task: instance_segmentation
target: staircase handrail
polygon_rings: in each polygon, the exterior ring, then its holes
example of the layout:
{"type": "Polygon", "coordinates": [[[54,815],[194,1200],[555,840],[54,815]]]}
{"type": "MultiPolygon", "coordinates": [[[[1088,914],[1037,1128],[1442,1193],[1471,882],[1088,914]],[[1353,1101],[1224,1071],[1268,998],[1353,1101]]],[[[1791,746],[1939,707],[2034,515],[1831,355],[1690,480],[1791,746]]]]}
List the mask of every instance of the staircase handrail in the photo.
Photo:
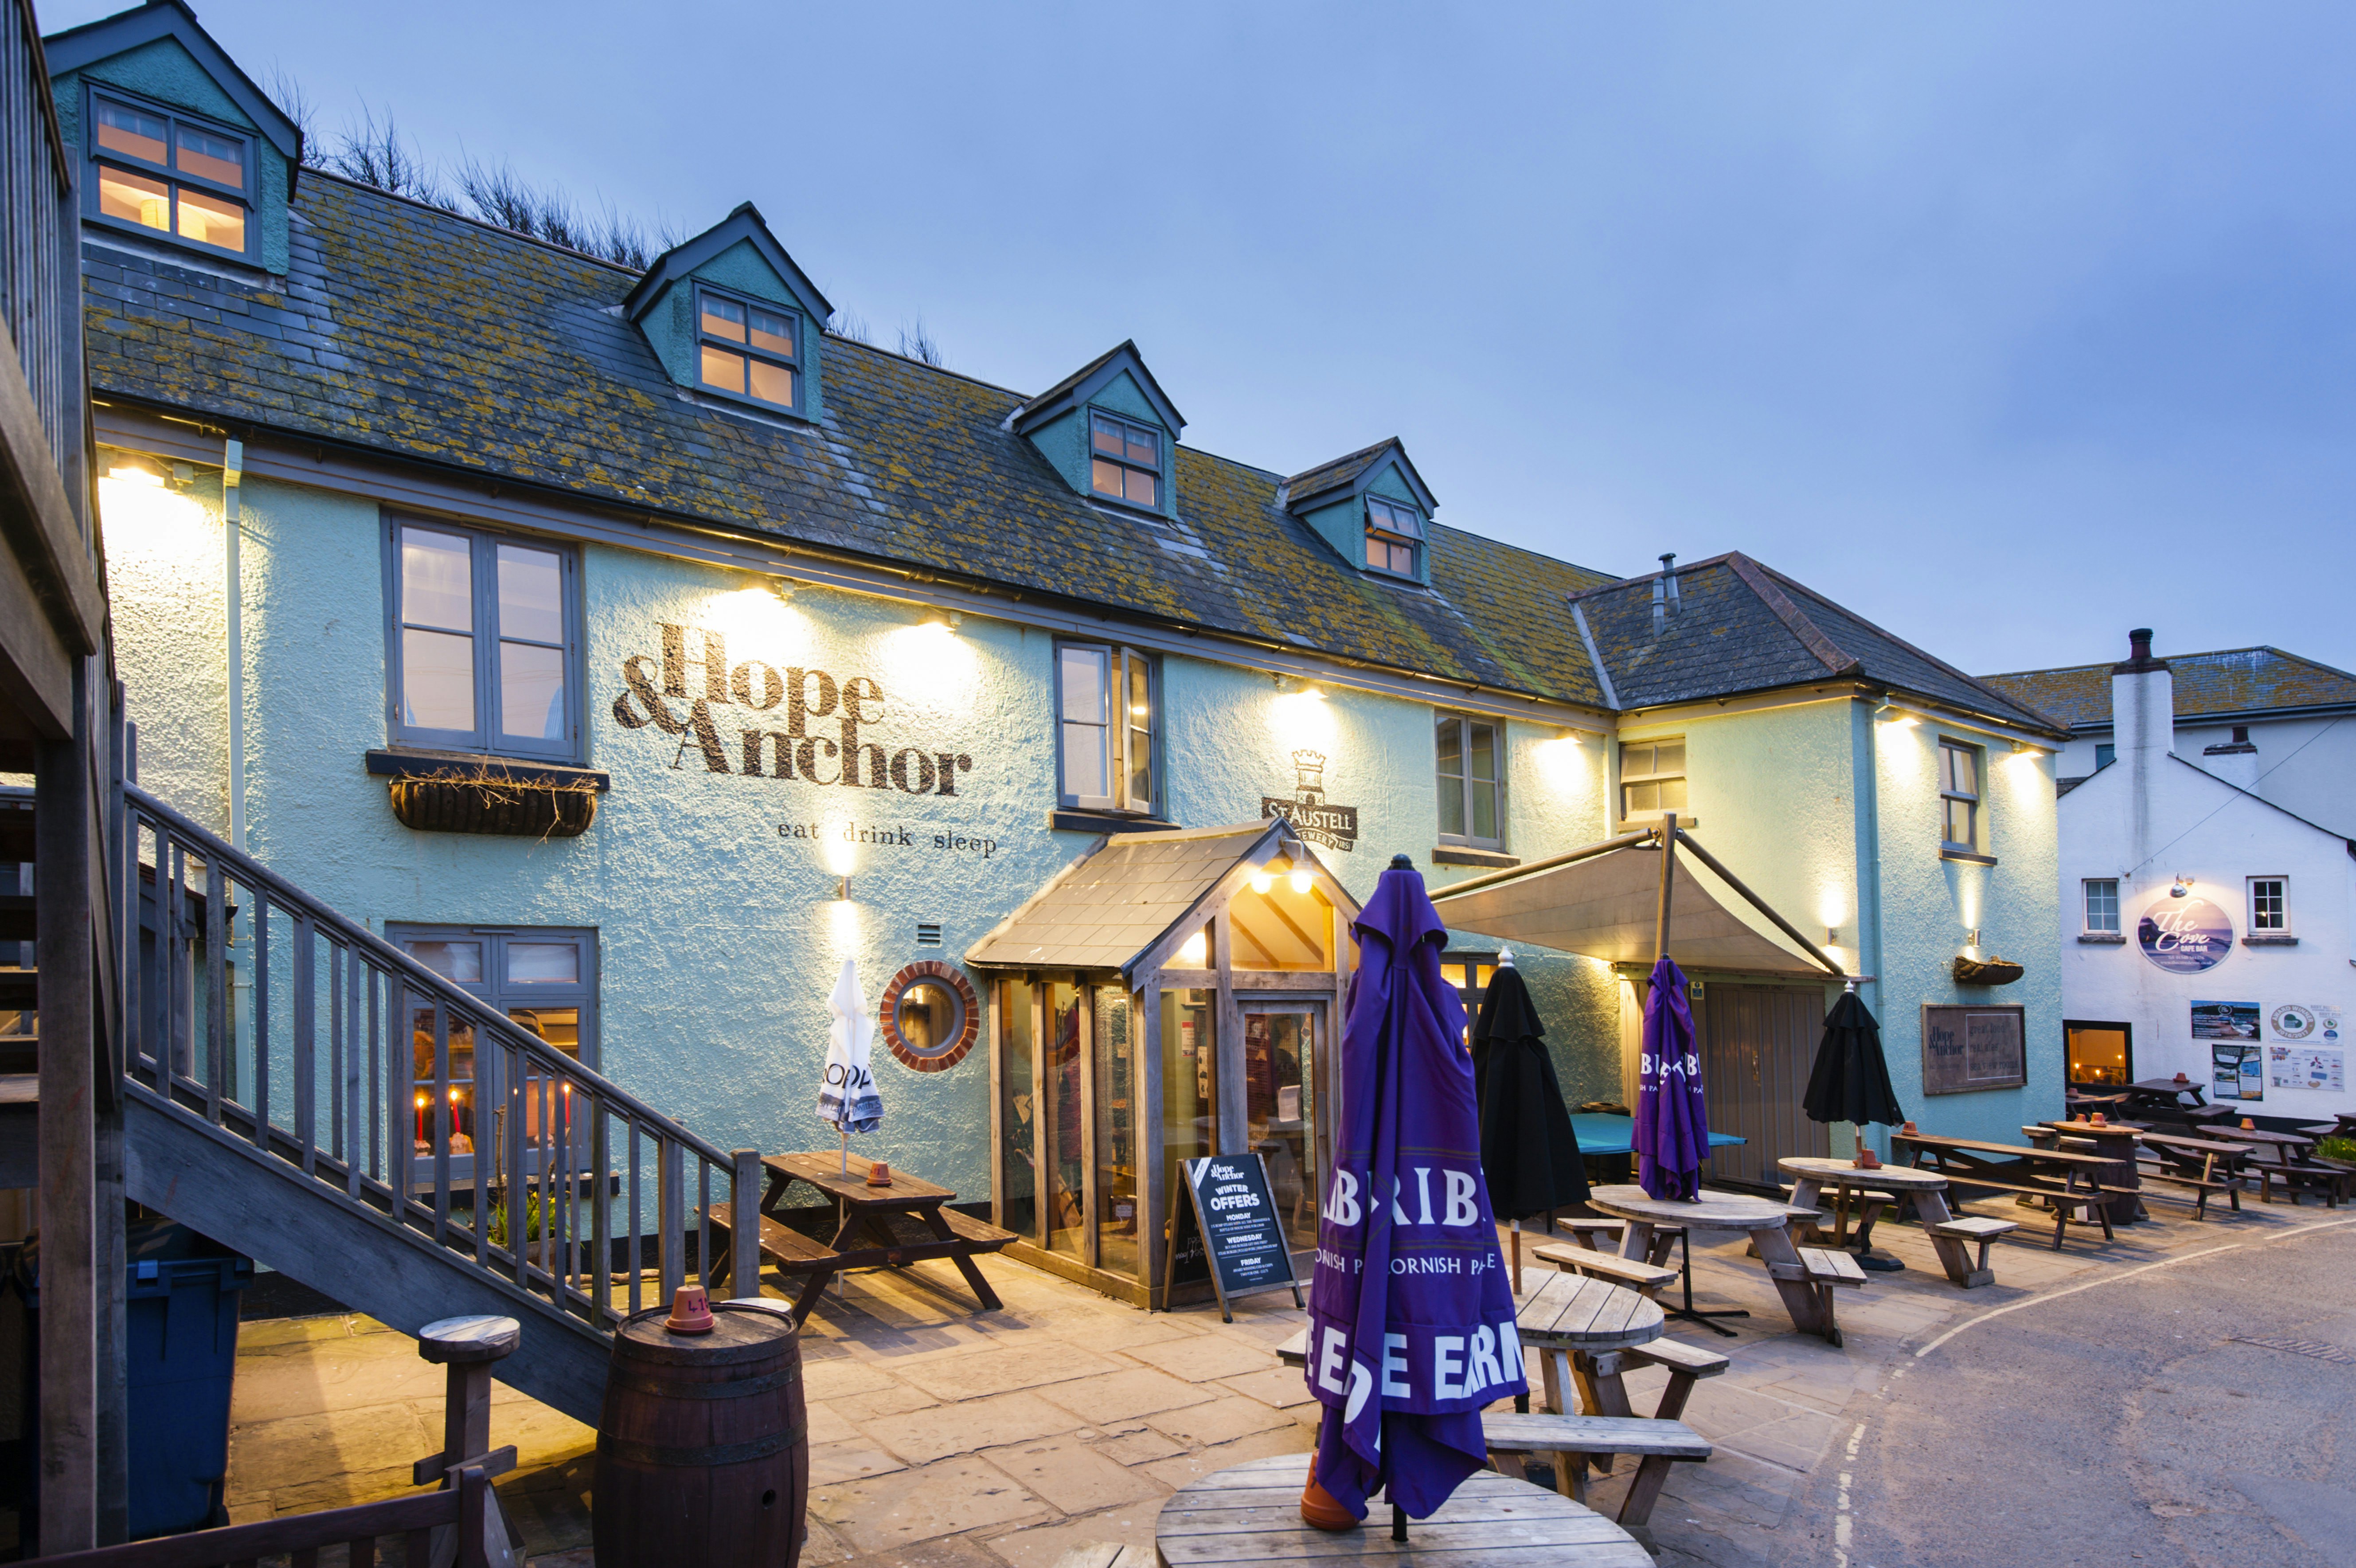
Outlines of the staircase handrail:
{"type": "Polygon", "coordinates": [[[307,918],[402,976],[405,987],[432,995],[522,1051],[554,1075],[580,1080],[635,1117],[664,1126],[684,1147],[725,1168],[734,1157],[573,1057],[568,1056],[372,931],[346,918],[246,854],[236,849],[144,788],[126,782],[123,792],[143,811],[161,820],[223,868],[235,881],[267,889],[273,899],[291,907],[300,907],[307,918]]]}

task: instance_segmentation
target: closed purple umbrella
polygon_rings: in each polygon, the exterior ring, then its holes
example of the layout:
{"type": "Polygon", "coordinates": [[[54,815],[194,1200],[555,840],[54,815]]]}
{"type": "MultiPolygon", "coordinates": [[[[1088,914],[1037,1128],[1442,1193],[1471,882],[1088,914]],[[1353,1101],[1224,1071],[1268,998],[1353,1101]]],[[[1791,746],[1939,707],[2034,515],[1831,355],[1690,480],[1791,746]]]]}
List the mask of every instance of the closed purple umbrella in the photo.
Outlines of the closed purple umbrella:
{"type": "Polygon", "coordinates": [[[1369,1494],[1387,1486],[1391,1502],[1413,1517],[1430,1516],[1487,1456],[1480,1412],[1490,1402],[1527,1391],[1512,1300],[1483,1176],[1472,1066],[1462,1045],[1463,1006],[1439,967],[1447,935],[1410,862],[1397,855],[1354,926],[1361,954],[1346,999],[1340,1062],[1342,1091],[1335,1165],[1321,1221],[1310,1308],[1309,1389],[1323,1405],[1313,1480],[1351,1515],[1363,1520],[1369,1494]]]}
{"type": "Polygon", "coordinates": [[[1709,1153],[1708,1119],[1686,977],[1665,954],[1656,961],[1645,1006],[1642,1060],[1633,1143],[1638,1160],[1638,1182],[1653,1198],[1697,1200],[1702,1169],[1709,1153]]]}

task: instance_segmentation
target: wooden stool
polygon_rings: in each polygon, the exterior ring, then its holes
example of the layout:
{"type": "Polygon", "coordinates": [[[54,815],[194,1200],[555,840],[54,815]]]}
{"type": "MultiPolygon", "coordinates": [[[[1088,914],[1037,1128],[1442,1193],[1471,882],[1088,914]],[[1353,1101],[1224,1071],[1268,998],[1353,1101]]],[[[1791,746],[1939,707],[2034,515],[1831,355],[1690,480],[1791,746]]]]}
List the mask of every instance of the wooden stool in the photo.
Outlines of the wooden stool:
{"type": "MultiPolygon", "coordinates": [[[[439,1479],[445,1490],[455,1485],[459,1470],[478,1467],[487,1480],[515,1469],[518,1451],[511,1444],[492,1452],[489,1444],[491,1365],[514,1351],[520,1343],[519,1323],[511,1317],[484,1316],[445,1318],[426,1324],[417,1334],[421,1359],[447,1367],[443,1450],[414,1462],[412,1482],[420,1487],[439,1479]]],[[[493,1568],[513,1568],[521,1563],[522,1537],[499,1508],[495,1492],[485,1497],[483,1553],[493,1568]]],[[[432,1561],[437,1566],[455,1561],[455,1526],[436,1529],[432,1561]]]]}
{"type": "Polygon", "coordinates": [[[1993,1283],[1993,1273],[1989,1264],[1989,1246],[1997,1237],[2019,1229],[2018,1221],[1965,1215],[1926,1227],[1930,1234],[1978,1244],[1977,1267],[1958,1282],[1967,1288],[1993,1283]]]}

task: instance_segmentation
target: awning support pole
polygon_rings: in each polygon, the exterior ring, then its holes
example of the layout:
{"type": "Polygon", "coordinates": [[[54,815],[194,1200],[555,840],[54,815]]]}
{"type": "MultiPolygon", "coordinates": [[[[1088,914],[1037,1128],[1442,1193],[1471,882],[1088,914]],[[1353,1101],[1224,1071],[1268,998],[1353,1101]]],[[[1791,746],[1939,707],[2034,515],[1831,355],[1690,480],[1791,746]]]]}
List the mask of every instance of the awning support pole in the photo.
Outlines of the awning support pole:
{"type": "MultiPolygon", "coordinates": [[[[1673,829],[1675,839],[1681,842],[1708,868],[1835,977],[1847,978],[1846,972],[1804,936],[1762,898],[1751,890],[1682,829],[1673,829]]],[[[1662,907],[1666,908],[1665,870],[1662,907]]]]}
{"type": "Polygon", "coordinates": [[[1664,814],[1663,826],[1657,832],[1662,852],[1661,868],[1656,913],[1655,965],[1666,953],[1672,907],[1672,889],[1676,842],[1685,835],[1677,829],[1676,813],[1664,814]]]}

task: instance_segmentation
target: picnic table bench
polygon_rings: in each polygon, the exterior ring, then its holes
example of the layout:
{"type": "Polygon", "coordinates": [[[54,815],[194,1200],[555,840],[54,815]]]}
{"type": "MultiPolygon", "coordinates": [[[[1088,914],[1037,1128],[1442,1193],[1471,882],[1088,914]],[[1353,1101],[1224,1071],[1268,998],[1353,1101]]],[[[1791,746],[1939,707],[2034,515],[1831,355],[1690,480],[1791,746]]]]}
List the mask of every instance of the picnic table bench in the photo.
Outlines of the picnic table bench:
{"type": "Polygon", "coordinates": [[[2243,1164],[2254,1150],[2252,1144],[2223,1141],[2215,1136],[2193,1136],[2147,1129],[2138,1136],[2143,1148],[2138,1157],[2141,1180],[2190,1188],[2197,1194],[2192,1208],[2195,1221],[2205,1220],[2207,1204],[2215,1193],[2224,1192],[2233,1211],[2239,1213],[2239,1195],[2244,1184],[2243,1164]]]}
{"type": "Polygon", "coordinates": [[[2260,1129],[2219,1127],[2211,1134],[2222,1142],[2252,1146],[2252,1155],[2244,1167],[2243,1175],[2256,1174],[2261,1179],[2261,1202],[2271,1203],[2274,1185],[2279,1179],[2294,1207],[2299,1205],[2303,1192],[2318,1191],[2332,1209],[2348,1195],[2351,1178],[2356,1178],[2356,1166],[2310,1155],[2316,1138],[2260,1129]]]}
{"type": "MultiPolygon", "coordinates": [[[[926,1259],[947,1259],[957,1267],[985,1311],[1003,1305],[973,1260],[979,1255],[998,1251],[1016,1239],[1013,1233],[945,1208],[957,1194],[896,1170],[888,1187],[870,1187],[863,1171],[844,1175],[835,1154],[788,1154],[764,1158],[768,1181],[760,1206],[760,1253],[766,1264],[803,1282],[791,1309],[798,1324],[805,1321],[830,1279],[850,1269],[901,1266],[926,1259]],[[786,1224],[777,1215],[786,1189],[797,1179],[816,1187],[840,1205],[841,1221],[830,1243],[786,1224]],[[894,1218],[913,1221],[914,1237],[894,1231],[894,1218]]],[[[717,1241],[729,1235],[730,1210],[723,1205],[705,1210],[717,1241]]],[[[718,1245],[711,1285],[715,1290],[727,1281],[730,1251],[718,1245]]],[[[757,1281],[738,1288],[757,1294],[757,1281]]]]}
{"type": "Polygon", "coordinates": [[[1990,1193],[2008,1193],[2050,1206],[2055,1219],[2052,1250],[2061,1250],[2070,1223],[2099,1222],[2106,1241],[2115,1238],[2105,1199],[2120,1189],[2102,1186],[2097,1173],[2111,1162],[2097,1155],[1913,1133],[1891,1133],[1893,1149],[1911,1150],[1913,1168],[1933,1170],[1946,1177],[1957,1206],[1990,1193]],[[2087,1210],[2092,1219],[2079,1218],[2077,1210],[2087,1210]]]}
{"type": "Polygon", "coordinates": [[[2228,1106],[2207,1104],[2201,1085],[2188,1079],[2156,1079],[2137,1081],[2126,1087],[2123,1109],[2128,1115],[2198,1125],[2231,1117],[2236,1113],[2228,1106]]]}
{"type": "Polygon", "coordinates": [[[2039,1147],[2096,1153],[2110,1164],[2096,1173],[2096,1180],[2115,1194],[2106,1200],[2115,1224],[2135,1223],[2148,1217],[2140,1201],[2136,1141],[2146,1124],[2108,1119],[2100,1124],[2074,1119],[2023,1124],[2021,1133],[2039,1147]]]}

